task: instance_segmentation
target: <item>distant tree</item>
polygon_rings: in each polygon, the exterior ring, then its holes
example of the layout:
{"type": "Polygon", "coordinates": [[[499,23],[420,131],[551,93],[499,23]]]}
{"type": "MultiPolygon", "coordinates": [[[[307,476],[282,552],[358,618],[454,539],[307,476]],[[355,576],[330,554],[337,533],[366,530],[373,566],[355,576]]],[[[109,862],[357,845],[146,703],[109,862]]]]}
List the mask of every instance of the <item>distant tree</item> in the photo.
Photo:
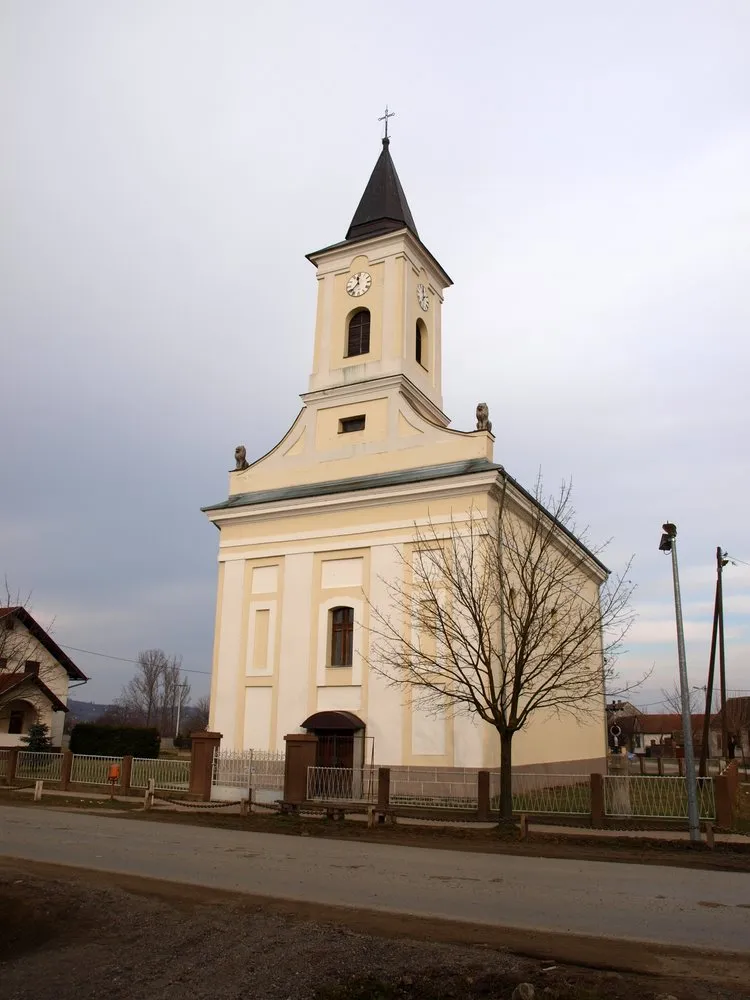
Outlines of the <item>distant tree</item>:
{"type": "Polygon", "coordinates": [[[191,711],[192,718],[191,720],[192,726],[195,731],[204,731],[208,728],[209,722],[210,700],[208,696],[201,696],[196,702],[191,711]]]}
{"type": "MultiPolygon", "coordinates": [[[[750,738],[750,697],[732,697],[727,699],[726,706],[726,716],[728,751],[730,758],[734,758],[739,748],[740,755],[744,757],[743,736],[750,738]]],[[[717,720],[720,726],[721,715],[719,710],[717,720]]]]}
{"type": "Polygon", "coordinates": [[[117,703],[108,706],[108,707],[93,720],[97,725],[130,726],[134,725],[136,726],[145,724],[140,709],[117,703]]]}
{"type": "MultiPolygon", "coordinates": [[[[671,689],[662,689],[663,703],[669,712],[676,714],[681,715],[682,711],[682,706],[681,695],[679,686],[675,683],[671,689]]],[[[691,716],[697,714],[701,711],[701,696],[699,691],[695,689],[690,689],[689,694],[689,706],[691,716]]]]}
{"type": "Polygon", "coordinates": [[[181,673],[181,657],[174,655],[170,656],[160,649],[152,649],[139,652],[137,667],[134,677],[125,685],[120,696],[99,721],[120,724],[155,726],[162,735],[172,735],[175,727],[178,703],[182,711],[189,702],[190,690],[189,682],[183,680],[181,673]]]}
{"type": "Polygon", "coordinates": [[[26,743],[26,749],[30,752],[50,752],[52,749],[52,741],[49,732],[49,727],[45,724],[35,723],[30,725],[28,735],[21,737],[21,742],[26,743]]]}

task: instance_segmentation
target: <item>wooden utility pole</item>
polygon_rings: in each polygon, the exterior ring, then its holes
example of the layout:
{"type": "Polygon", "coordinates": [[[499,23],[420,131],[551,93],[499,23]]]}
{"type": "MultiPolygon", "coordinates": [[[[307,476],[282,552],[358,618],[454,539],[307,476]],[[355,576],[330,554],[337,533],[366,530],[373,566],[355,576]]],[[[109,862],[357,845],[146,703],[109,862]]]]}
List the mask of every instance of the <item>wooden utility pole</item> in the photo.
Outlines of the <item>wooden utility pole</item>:
{"type": "Polygon", "coordinates": [[[723,602],[722,571],[727,562],[719,545],[716,550],[717,574],[712,634],[707,685],[701,754],[699,772],[700,777],[706,777],[707,760],[709,747],[711,712],[717,642],[719,638],[720,662],[722,749],[722,753],[727,756],[728,744],[726,726],[726,711],[725,707],[726,695],[723,617],[723,602]]]}
{"type": "Polygon", "coordinates": [[[729,757],[729,743],[726,712],[726,703],[727,699],[726,686],[724,629],[722,569],[726,562],[719,546],[717,552],[718,615],[719,625],[719,659],[720,681],[721,707],[722,755],[725,759],[729,757]]]}

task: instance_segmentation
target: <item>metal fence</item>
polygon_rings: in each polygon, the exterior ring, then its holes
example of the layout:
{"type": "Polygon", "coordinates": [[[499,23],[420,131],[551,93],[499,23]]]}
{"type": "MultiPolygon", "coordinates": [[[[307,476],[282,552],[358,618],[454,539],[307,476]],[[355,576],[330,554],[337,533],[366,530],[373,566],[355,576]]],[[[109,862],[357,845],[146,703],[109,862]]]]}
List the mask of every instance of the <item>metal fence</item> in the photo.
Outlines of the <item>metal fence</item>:
{"type": "MultiPolygon", "coordinates": [[[[628,773],[635,775],[684,776],[684,760],[673,757],[648,757],[643,754],[628,758],[628,773]]],[[[728,763],[726,758],[707,758],[707,775],[714,776],[721,774],[728,763]]],[[[610,768],[614,761],[618,764],[624,758],[609,756],[607,764],[610,768]]],[[[616,772],[621,774],[621,769],[616,772]]]]}
{"type": "Polygon", "coordinates": [[[0,750],[0,778],[6,777],[8,772],[8,761],[9,755],[8,751],[0,750]]]}
{"type": "Polygon", "coordinates": [[[185,791],[189,789],[191,762],[187,759],[145,758],[133,758],[130,783],[131,787],[147,788],[149,779],[153,778],[157,789],[179,791],[185,791]]]}
{"type": "Polygon", "coordinates": [[[344,802],[373,802],[377,795],[377,770],[372,767],[351,768],[337,767],[307,767],[307,799],[311,801],[344,802]]]}
{"type": "Polygon", "coordinates": [[[111,757],[74,754],[72,763],[71,778],[72,783],[103,785],[108,785],[109,770],[112,765],[122,765],[122,757],[111,757]]]}
{"type": "MultiPolygon", "coordinates": [[[[544,815],[591,815],[591,791],[589,775],[575,774],[557,774],[520,772],[512,774],[512,795],[514,812],[544,815]]],[[[500,772],[492,772],[490,776],[490,803],[492,809],[499,809],[500,793],[500,772]]]]}
{"type": "Polygon", "coordinates": [[[16,778],[22,780],[34,780],[41,779],[51,781],[60,781],[62,776],[62,770],[63,754],[57,753],[22,751],[18,753],[16,768],[16,778]]]}
{"type": "Polygon", "coordinates": [[[285,752],[254,750],[239,751],[218,749],[214,751],[212,781],[213,785],[244,789],[252,788],[282,791],[284,782],[285,752]]]}
{"type": "MultiPolygon", "coordinates": [[[[629,817],[663,819],[688,819],[686,778],[677,776],[622,776],[608,775],[603,777],[604,785],[605,815],[613,817],[629,817]]],[[[714,786],[712,779],[698,780],[698,801],[700,818],[707,820],[715,818],[714,786]]]]}
{"type": "Polygon", "coordinates": [[[390,769],[390,804],[398,806],[409,806],[435,808],[476,810],[478,804],[478,781],[476,769],[453,768],[434,768],[397,766],[390,769]]]}

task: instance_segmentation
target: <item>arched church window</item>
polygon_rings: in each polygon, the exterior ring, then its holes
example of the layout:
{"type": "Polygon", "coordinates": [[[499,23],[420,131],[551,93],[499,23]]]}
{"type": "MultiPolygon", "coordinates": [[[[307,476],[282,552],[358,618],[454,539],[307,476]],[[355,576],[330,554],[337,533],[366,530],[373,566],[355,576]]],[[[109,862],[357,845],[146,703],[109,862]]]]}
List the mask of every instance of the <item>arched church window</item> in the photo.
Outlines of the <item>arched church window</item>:
{"type": "Polygon", "coordinates": [[[415,339],[415,357],[417,362],[425,368],[427,368],[428,355],[427,340],[427,330],[423,321],[419,319],[416,324],[415,339]]]}
{"type": "Polygon", "coordinates": [[[351,666],[353,655],[353,641],[354,609],[346,606],[333,608],[330,614],[330,666],[351,666]]]}
{"type": "Polygon", "coordinates": [[[368,353],[370,349],[370,312],[366,309],[362,309],[355,313],[351,318],[348,326],[347,349],[347,356],[350,357],[368,353]]]}

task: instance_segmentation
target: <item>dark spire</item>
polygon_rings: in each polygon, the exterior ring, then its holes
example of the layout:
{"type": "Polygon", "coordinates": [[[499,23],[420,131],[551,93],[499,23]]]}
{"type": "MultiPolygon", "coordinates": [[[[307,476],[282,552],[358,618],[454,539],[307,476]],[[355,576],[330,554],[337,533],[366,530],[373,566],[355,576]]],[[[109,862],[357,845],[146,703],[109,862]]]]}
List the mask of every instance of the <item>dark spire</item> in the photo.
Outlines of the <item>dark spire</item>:
{"type": "Polygon", "coordinates": [[[386,137],[382,140],[383,148],[346,234],[346,241],[353,241],[373,236],[382,235],[407,227],[418,238],[418,233],[392,159],[389,150],[390,140],[386,137]]]}

